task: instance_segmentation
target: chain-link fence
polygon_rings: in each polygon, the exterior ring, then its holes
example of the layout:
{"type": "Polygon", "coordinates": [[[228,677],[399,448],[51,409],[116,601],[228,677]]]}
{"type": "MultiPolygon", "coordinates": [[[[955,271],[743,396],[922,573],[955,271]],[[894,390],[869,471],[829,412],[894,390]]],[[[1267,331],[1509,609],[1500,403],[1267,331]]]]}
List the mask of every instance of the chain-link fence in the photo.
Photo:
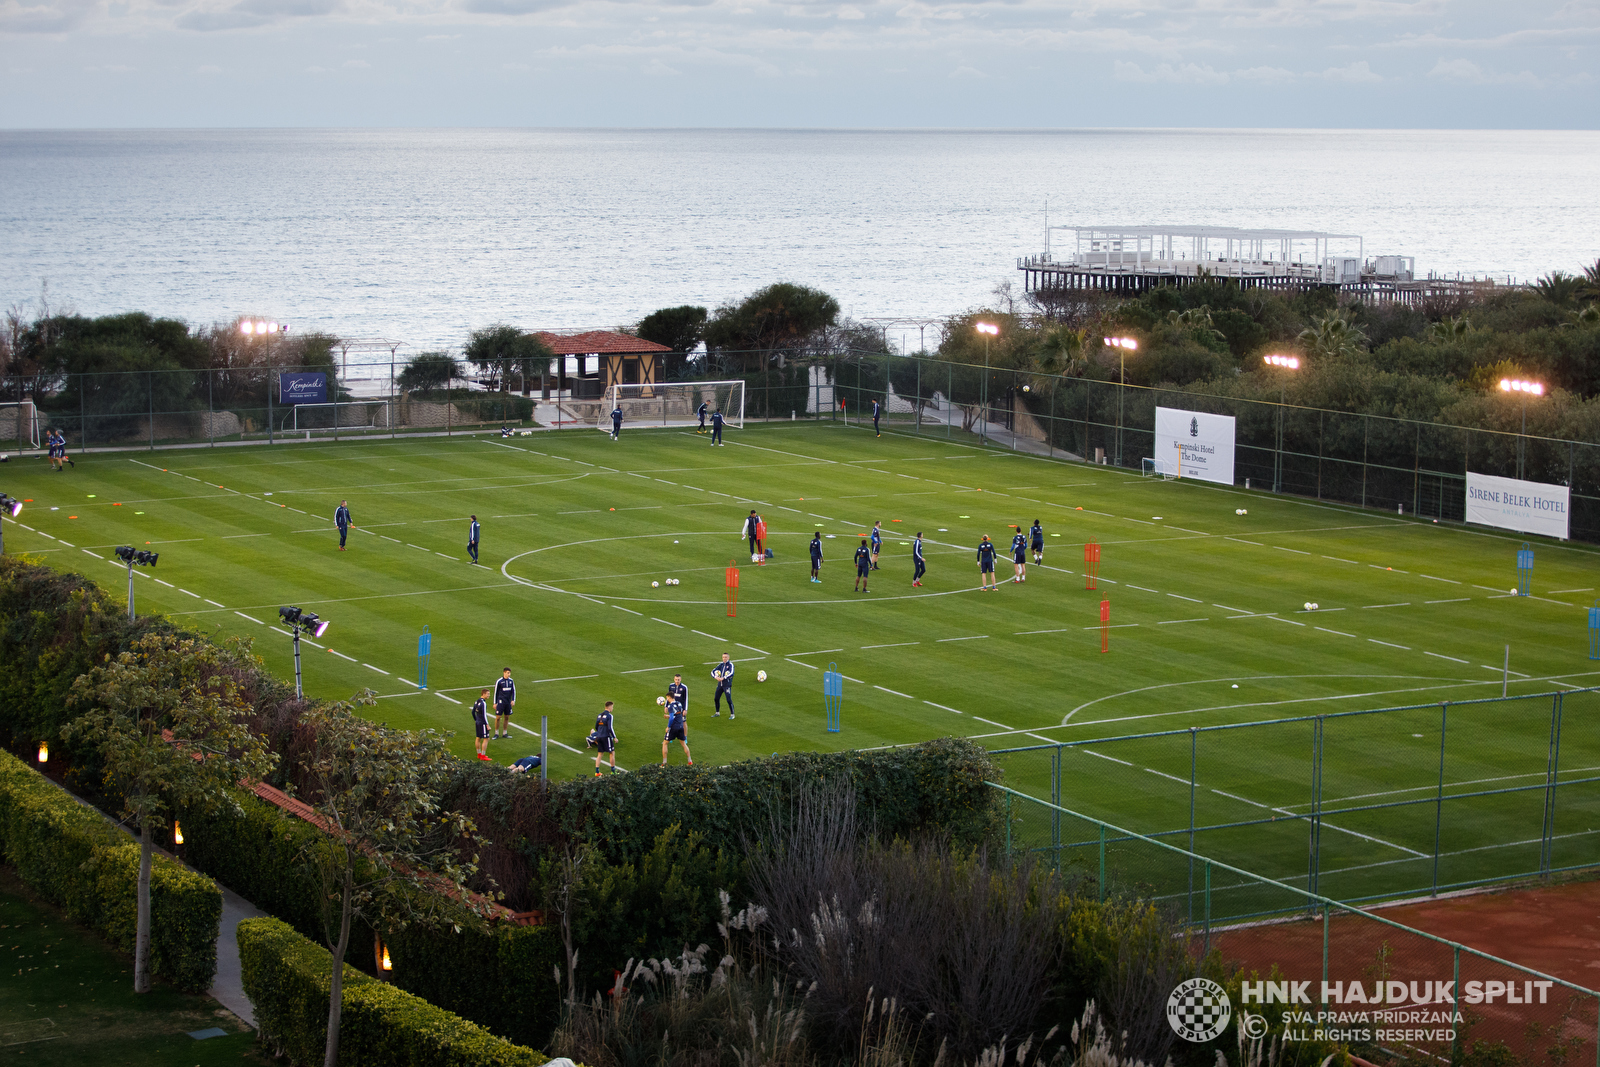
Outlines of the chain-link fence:
{"type": "MultiPolygon", "coordinates": [[[[995,751],[992,755],[1013,787],[1101,818],[1115,819],[1155,839],[1226,861],[1287,884],[1346,901],[1397,899],[1600,866],[1600,689],[1588,688],[1533,695],[1431,704],[1133,735],[995,751]]],[[[1087,846],[1043,809],[1028,816],[1051,825],[1018,824],[1031,848],[1080,849],[1087,846]]],[[[1235,919],[1257,914],[1244,897],[1228,903],[1225,914],[1235,919]]]]}
{"type": "MultiPolygon", "coordinates": [[[[1451,521],[1464,519],[1466,471],[1564,485],[1571,489],[1570,537],[1600,542],[1600,443],[1552,438],[1035,373],[908,356],[874,354],[795,361],[744,375],[746,419],[866,422],[877,399],[887,426],[903,431],[1105,463],[1137,470],[1154,451],[1154,417],[1158,406],[1231,416],[1236,420],[1235,480],[1253,487],[1451,521]]],[[[460,382],[409,391],[399,385],[406,365],[393,362],[332,371],[327,367],[256,367],[61,375],[37,379],[8,379],[0,408],[0,439],[24,450],[48,426],[62,430],[73,449],[454,431],[489,426],[596,422],[604,382],[597,377],[552,377],[523,392],[496,391],[460,382]],[[302,374],[325,375],[324,390],[286,403],[284,380],[302,374]]],[[[734,353],[720,355],[721,370],[743,362],[734,353]]]]}
{"type": "MultiPolygon", "coordinates": [[[[1030,852],[1054,863],[1082,889],[1100,897],[1129,896],[1156,903],[1191,929],[1199,947],[1243,964],[1247,978],[1237,1010],[1260,1021],[1242,1020],[1251,1037],[1284,1036],[1289,1047],[1298,1042],[1350,1045],[1355,1052],[1451,1063],[1521,1063],[1564,1067],[1600,1061],[1600,992],[1399,922],[1335,898],[1251,872],[1169,840],[1144,834],[992,782],[1004,799],[1007,853],[1030,852]]],[[[1489,944],[1518,942],[1518,926],[1514,917],[1500,928],[1477,931],[1489,944]]]]}

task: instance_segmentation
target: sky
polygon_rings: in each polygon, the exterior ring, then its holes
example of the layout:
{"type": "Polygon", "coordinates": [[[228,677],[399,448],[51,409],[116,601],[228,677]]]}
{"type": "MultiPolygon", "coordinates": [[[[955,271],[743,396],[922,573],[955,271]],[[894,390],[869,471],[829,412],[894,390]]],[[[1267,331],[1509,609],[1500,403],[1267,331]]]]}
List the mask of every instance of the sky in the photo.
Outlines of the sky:
{"type": "Polygon", "coordinates": [[[1600,0],[653,0],[0,0],[0,128],[73,128],[436,126],[595,127],[1229,127],[1593,129],[1600,121],[1600,0]]]}

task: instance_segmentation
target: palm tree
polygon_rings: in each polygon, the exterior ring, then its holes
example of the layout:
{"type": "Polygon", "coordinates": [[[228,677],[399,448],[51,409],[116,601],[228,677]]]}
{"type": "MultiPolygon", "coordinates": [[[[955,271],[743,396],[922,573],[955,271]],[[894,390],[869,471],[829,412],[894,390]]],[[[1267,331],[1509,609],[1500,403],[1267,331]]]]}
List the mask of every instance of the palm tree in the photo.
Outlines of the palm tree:
{"type": "Polygon", "coordinates": [[[1311,355],[1323,358],[1337,358],[1357,355],[1366,351],[1367,337],[1343,312],[1335,312],[1315,321],[1310,328],[1303,331],[1298,338],[1311,355]]]}
{"type": "Polygon", "coordinates": [[[1592,329],[1600,325],[1600,304],[1591,303],[1579,310],[1569,313],[1566,322],[1562,324],[1564,328],[1592,329]]]}
{"type": "Polygon", "coordinates": [[[1472,332],[1473,328],[1467,316],[1461,316],[1432,323],[1429,327],[1427,339],[1432,344],[1449,344],[1462,340],[1472,332]]]}
{"type": "Polygon", "coordinates": [[[1597,259],[1594,264],[1584,268],[1584,276],[1582,290],[1580,294],[1583,299],[1591,301],[1600,300],[1600,259],[1597,259]]]}
{"type": "Polygon", "coordinates": [[[1034,366],[1038,373],[1052,375],[1071,375],[1078,367],[1079,361],[1083,358],[1086,334],[1084,330],[1074,330],[1064,326],[1058,326],[1046,332],[1039,344],[1033,360],[1034,366]]]}
{"type": "Polygon", "coordinates": [[[1586,278],[1556,270],[1535,281],[1534,287],[1543,298],[1559,307],[1570,307],[1583,293],[1586,287],[1586,278]]]}
{"type": "Polygon", "coordinates": [[[1211,310],[1207,304],[1180,312],[1168,311],[1165,316],[1170,324],[1191,332],[1207,334],[1219,340],[1226,340],[1226,335],[1215,327],[1211,310]]]}

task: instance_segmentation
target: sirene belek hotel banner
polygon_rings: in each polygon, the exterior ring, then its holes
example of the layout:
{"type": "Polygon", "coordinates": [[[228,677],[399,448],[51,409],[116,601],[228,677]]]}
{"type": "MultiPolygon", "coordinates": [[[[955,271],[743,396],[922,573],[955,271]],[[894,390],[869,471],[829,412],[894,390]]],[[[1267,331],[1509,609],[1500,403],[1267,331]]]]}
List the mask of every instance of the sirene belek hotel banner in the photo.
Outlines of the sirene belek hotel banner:
{"type": "Polygon", "coordinates": [[[1570,487],[1479,474],[1468,471],[1466,475],[1465,520],[1469,522],[1567,540],[1569,535],[1570,487]]]}

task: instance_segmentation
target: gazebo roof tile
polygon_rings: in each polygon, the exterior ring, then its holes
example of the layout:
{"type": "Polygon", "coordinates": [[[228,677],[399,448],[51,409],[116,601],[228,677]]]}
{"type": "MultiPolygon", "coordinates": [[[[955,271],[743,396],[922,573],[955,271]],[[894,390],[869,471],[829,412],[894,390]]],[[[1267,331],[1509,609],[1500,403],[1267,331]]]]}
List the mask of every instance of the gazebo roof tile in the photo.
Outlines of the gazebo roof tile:
{"type": "Polygon", "coordinates": [[[573,335],[560,335],[547,332],[539,332],[534,335],[543,342],[557,355],[636,354],[653,354],[673,351],[671,347],[648,341],[626,333],[609,331],[591,331],[573,335]]]}

